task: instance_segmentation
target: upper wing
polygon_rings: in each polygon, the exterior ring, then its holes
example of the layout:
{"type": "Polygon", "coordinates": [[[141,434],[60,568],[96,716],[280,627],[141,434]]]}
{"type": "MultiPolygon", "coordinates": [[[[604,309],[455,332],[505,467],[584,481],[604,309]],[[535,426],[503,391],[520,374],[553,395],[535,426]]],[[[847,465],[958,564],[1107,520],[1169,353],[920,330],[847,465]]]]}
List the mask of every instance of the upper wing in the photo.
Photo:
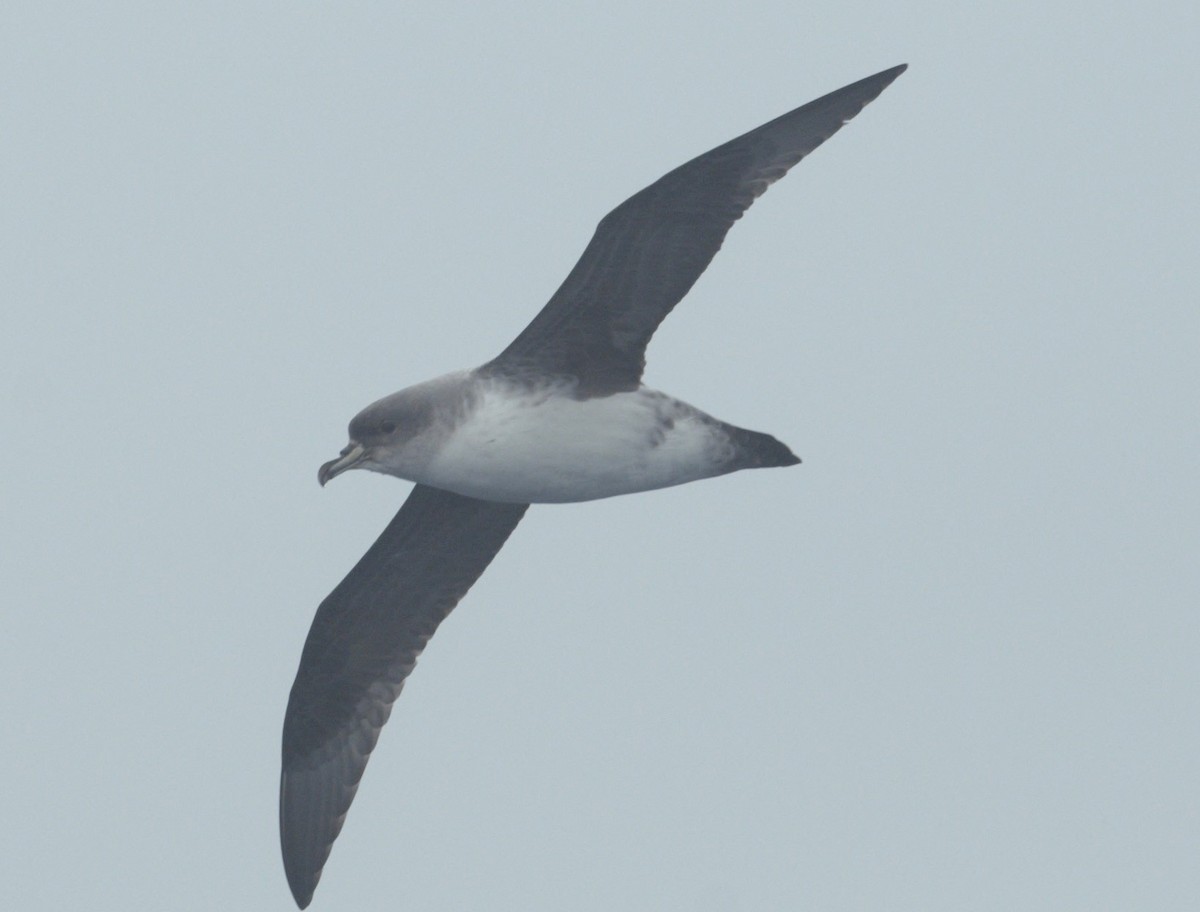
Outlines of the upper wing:
{"type": "Polygon", "coordinates": [[[305,645],[288,704],[283,731],[280,821],[283,861],[289,885],[300,908],[308,906],[331,847],[340,830],[378,735],[418,656],[437,627],[486,568],[524,514],[528,505],[486,502],[418,485],[373,546],[319,607],[305,645]]]}
{"type": "Polygon", "coordinates": [[[547,373],[576,379],[580,395],[601,395],[637,387],[643,370],[645,347],[658,325],[694,284],[719,249],[729,228],[767,187],[849,121],[907,68],[902,64],[835,91],[720,146],[679,167],[622,203],[602,220],[583,255],[543,310],[486,369],[508,374],[547,373]]]}

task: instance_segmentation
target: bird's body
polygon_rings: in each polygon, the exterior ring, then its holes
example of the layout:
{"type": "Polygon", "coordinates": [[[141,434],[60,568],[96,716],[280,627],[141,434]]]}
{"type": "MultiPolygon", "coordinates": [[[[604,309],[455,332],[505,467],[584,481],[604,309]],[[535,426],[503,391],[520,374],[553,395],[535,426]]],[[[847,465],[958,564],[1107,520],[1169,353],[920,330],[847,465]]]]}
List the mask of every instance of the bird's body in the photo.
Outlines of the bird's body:
{"type": "Polygon", "coordinates": [[[298,906],[307,907],[390,709],[427,641],[497,553],[531,504],[583,501],[670,486],[749,468],[793,465],[800,460],[772,436],[731,426],[641,383],[645,348],[657,327],[706,268],[732,225],[769,185],[838,130],[905,70],[901,65],[835,91],[688,161],[633,196],[603,218],[583,255],[544,309],[496,358],[479,368],[445,375],[386,397],[363,410],[350,424],[350,443],[318,472],[322,484],[350,468],[366,468],[418,483],[400,510],[372,547],[319,607],[303,651],[284,721],[279,824],[285,871],[298,906]]]}
{"type": "Polygon", "coordinates": [[[481,371],[462,371],[401,391],[365,409],[369,424],[373,414],[422,413],[430,417],[394,447],[379,447],[359,466],[477,499],[510,503],[564,503],[585,501],[676,485],[745,468],[795,464],[798,460],[774,438],[731,426],[669,395],[644,387],[597,397],[579,397],[570,382],[553,380],[533,384],[481,371]]]}

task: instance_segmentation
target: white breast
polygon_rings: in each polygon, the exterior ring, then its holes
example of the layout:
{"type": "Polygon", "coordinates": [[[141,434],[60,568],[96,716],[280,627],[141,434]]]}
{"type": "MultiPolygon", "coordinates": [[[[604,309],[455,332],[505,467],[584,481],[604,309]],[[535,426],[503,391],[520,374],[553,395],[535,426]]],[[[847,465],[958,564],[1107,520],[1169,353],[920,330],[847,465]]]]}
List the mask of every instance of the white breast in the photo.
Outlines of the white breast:
{"type": "Polygon", "coordinates": [[[680,484],[725,472],[734,451],[719,422],[695,408],[649,388],[580,401],[553,389],[534,392],[498,381],[482,386],[474,403],[414,480],[482,499],[523,503],[584,501],[680,484]]]}

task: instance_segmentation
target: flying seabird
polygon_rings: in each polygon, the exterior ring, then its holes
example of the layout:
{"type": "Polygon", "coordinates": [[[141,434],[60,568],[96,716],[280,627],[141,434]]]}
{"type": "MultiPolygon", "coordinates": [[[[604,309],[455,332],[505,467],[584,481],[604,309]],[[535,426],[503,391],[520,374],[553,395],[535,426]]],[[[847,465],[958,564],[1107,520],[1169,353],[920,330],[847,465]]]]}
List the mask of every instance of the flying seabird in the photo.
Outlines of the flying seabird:
{"type": "Polygon", "coordinates": [[[280,820],[283,860],[289,886],[300,909],[308,905],[390,709],[428,639],[491,561],[532,503],[576,502],[660,488],[746,469],[799,463],[788,447],[769,435],[729,425],[684,402],[641,385],[646,345],[659,324],[692,286],[718,251],[729,228],[767,187],[849,121],[907,68],[902,64],[828,94],[685,163],[630,198],[603,218],[581,258],[543,309],[498,357],[478,368],[452,373],[395,393],[367,407],[350,422],[348,445],[318,472],[321,485],[351,468],[369,469],[417,483],[406,501],[375,543],[317,610],[288,702],[283,731],[280,820]]]}

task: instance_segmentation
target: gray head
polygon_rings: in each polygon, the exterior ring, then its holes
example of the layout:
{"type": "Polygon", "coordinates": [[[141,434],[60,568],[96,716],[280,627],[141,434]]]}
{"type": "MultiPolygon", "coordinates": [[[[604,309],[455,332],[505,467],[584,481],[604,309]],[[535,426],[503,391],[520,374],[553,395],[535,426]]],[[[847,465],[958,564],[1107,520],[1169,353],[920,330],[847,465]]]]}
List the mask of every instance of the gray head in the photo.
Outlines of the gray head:
{"type": "Polygon", "coordinates": [[[405,443],[417,436],[431,423],[431,410],[426,402],[405,390],[377,401],[360,412],[349,424],[349,442],[337,458],[321,465],[317,478],[322,486],[334,477],[352,468],[360,468],[390,473],[396,456],[405,443]]]}
{"type": "Polygon", "coordinates": [[[415,480],[406,469],[422,461],[438,435],[425,433],[436,426],[440,415],[443,424],[452,422],[469,397],[469,385],[465,371],[416,385],[381,399],[362,410],[349,424],[349,442],[337,458],[321,466],[317,478],[323,487],[330,479],[352,468],[361,468],[415,480]]]}

